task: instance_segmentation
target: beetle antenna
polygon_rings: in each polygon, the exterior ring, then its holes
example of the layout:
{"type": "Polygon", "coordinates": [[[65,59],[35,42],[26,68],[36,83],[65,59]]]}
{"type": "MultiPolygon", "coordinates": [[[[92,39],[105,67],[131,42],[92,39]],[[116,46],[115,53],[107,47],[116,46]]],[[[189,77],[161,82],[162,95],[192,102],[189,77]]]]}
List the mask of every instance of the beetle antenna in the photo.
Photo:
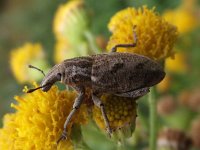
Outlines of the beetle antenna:
{"type": "Polygon", "coordinates": [[[45,73],[43,72],[44,71],[34,66],[30,65],[27,66],[30,68],[35,69],[39,71],[45,76],[45,73]]]}
{"type": "Polygon", "coordinates": [[[30,93],[34,92],[34,91],[39,89],[43,87],[44,86],[41,86],[33,89],[29,89],[26,93],[30,93]]]}
{"type": "Polygon", "coordinates": [[[136,29],[136,25],[134,25],[133,28],[133,33],[134,43],[126,44],[118,44],[114,46],[111,50],[111,52],[116,52],[117,50],[117,48],[132,48],[137,46],[137,38],[138,40],[137,35],[135,29],[136,29]]]}
{"type": "Polygon", "coordinates": [[[50,84],[45,84],[45,85],[37,87],[37,88],[30,89],[25,93],[30,93],[34,92],[34,91],[44,87],[50,84]]]}

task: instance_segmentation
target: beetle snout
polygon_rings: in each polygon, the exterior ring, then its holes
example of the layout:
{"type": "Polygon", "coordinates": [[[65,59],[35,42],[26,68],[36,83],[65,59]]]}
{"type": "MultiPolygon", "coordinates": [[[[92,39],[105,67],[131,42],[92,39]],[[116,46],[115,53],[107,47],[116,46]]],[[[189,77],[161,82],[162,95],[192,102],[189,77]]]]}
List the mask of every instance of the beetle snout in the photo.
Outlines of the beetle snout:
{"type": "Polygon", "coordinates": [[[61,80],[61,74],[59,73],[55,75],[53,74],[47,74],[47,76],[45,76],[45,77],[41,83],[42,91],[47,92],[49,89],[50,91],[50,89],[54,83],[61,80]]]}
{"type": "Polygon", "coordinates": [[[43,80],[41,83],[41,84],[42,89],[41,87],[42,91],[47,92],[55,82],[52,82],[52,80],[43,80]]]}
{"type": "Polygon", "coordinates": [[[42,91],[45,92],[46,92],[50,89],[52,85],[45,85],[47,86],[42,87],[42,91]]]}

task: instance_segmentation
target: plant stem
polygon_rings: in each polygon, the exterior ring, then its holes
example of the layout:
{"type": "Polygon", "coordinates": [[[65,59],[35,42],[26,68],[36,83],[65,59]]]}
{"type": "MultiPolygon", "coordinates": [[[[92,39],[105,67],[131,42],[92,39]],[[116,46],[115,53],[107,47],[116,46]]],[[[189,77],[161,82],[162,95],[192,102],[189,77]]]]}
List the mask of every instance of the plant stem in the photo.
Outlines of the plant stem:
{"type": "Polygon", "coordinates": [[[119,130],[120,139],[120,143],[118,140],[118,143],[117,150],[125,150],[126,148],[125,147],[126,143],[125,138],[122,132],[120,131],[119,130]],[[120,132],[121,132],[121,133],[120,134],[120,132]]]}
{"type": "Polygon", "coordinates": [[[149,138],[150,146],[150,150],[156,150],[156,146],[157,132],[157,113],[156,102],[157,104],[155,97],[155,88],[151,88],[151,90],[148,96],[149,103],[150,109],[150,140],[149,138]]]}
{"type": "Polygon", "coordinates": [[[88,30],[86,31],[84,32],[86,33],[84,33],[88,43],[89,43],[90,49],[91,47],[91,51],[93,54],[97,54],[101,52],[101,51],[98,47],[96,43],[95,38],[92,33],[88,30]]]}

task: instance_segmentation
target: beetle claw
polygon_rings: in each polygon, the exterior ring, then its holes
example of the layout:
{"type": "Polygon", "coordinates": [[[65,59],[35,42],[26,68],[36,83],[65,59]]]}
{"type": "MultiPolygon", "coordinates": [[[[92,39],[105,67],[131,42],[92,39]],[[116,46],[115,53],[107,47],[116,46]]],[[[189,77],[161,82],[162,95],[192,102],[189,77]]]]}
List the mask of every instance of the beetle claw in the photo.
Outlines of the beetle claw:
{"type": "Polygon", "coordinates": [[[107,134],[108,134],[109,138],[111,138],[112,132],[112,130],[109,126],[106,130],[107,134]]]}
{"type": "Polygon", "coordinates": [[[63,131],[60,137],[57,141],[57,145],[58,145],[60,141],[68,139],[67,138],[67,132],[65,131],[63,131]]]}

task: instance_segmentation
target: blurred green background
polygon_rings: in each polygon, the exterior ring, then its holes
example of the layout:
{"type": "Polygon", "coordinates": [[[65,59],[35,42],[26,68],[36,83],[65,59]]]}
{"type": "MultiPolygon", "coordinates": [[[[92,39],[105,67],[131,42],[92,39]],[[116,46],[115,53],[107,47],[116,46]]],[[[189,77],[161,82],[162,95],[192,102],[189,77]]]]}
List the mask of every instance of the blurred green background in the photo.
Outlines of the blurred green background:
{"type": "MultiPolygon", "coordinates": [[[[53,64],[53,54],[55,42],[55,37],[52,30],[53,19],[58,6],[66,2],[66,0],[51,1],[47,0],[1,0],[0,3],[0,84],[1,82],[0,91],[0,119],[6,113],[14,111],[10,107],[10,103],[14,102],[13,97],[16,95],[21,95],[24,85],[19,84],[14,77],[10,69],[9,59],[10,51],[15,48],[20,46],[27,42],[40,42],[47,53],[47,57],[52,66],[53,64]]],[[[100,35],[107,39],[108,39],[110,34],[107,28],[107,25],[111,17],[118,11],[124,8],[133,6],[136,7],[146,5],[150,8],[155,6],[157,11],[162,15],[162,13],[169,9],[176,9],[184,2],[180,0],[166,0],[168,1],[159,0],[155,1],[151,0],[103,0],[99,1],[89,0],[85,0],[86,5],[90,20],[92,33],[96,36],[100,35]]],[[[178,97],[180,92],[184,90],[191,90],[200,87],[200,68],[199,70],[200,62],[200,53],[199,49],[200,37],[200,28],[198,27],[183,34],[179,38],[176,47],[186,54],[189,71],[184,73],[172,73],[171,75],[173,79],[169,89],[165,95],[168,94],[178,97]]],[[[180,116],[184,114],[187,123],[183,124],[184,128],[176,122],[176,117],[167,116],[167,121],[162,119],[160,121],[170,125],[179,127],[182,129],[186,129],[190,125],[190,121],[197,116],[199,116],[199,111],[194,111],[189,108],[181,108],[172,116],[177,116],[181,121],[180,116]]],[[[141,100],[139,108],[142,116],[147,117],[148,112],[141,112],[147,108],[146,102],[141,100]]],[[[195,9],[197,10],[197,20],[200,20],[199,1],[196,1],[195,9]]],[[[198,97],[199,101],[199,109],[200,107],[200,97],[198,97]]],[[[0,121],[0,126],[2,126],[2,119],[0,121]]]]}

